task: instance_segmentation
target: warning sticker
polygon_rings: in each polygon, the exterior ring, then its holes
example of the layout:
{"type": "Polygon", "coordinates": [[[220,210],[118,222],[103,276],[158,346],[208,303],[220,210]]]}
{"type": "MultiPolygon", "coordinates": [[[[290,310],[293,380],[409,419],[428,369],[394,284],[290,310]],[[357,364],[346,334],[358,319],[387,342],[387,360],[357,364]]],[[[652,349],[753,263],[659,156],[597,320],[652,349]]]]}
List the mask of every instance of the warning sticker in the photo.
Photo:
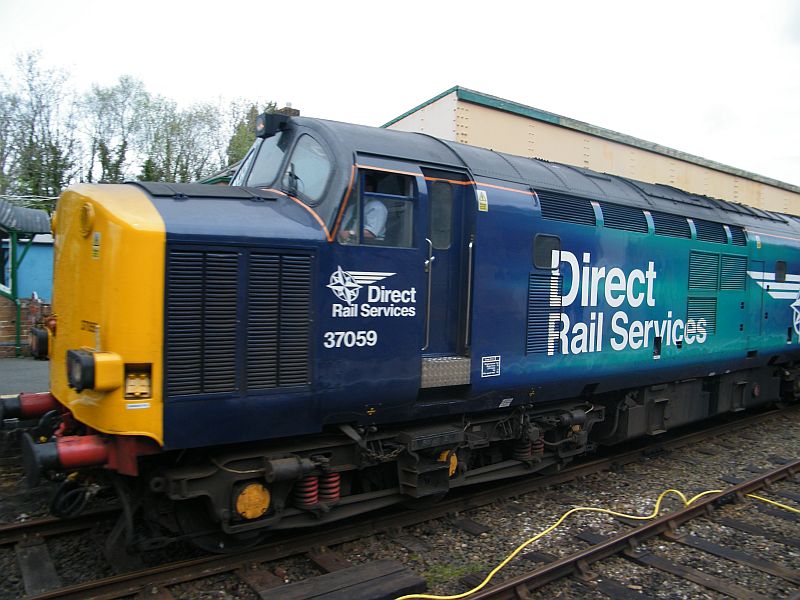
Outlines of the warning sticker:
{"type": "Polygon", "coordinates": [[[92,255],[91,255],[93,259],[99,259],[100,253],[100,246],[101,236],[100,232],[94,232],[93,236],[92,251],[92,255]]]}
{"type": "Polygon", "coordinates": [[[500,375],[501,361],[501,357],[499,356],[486,356],[482,357],[482,364],[481,377],[491,377],[500,375]]]}
{"type": "Polygon", "coordinates": [[[478,190],[477,193],[478,203],[478,207],[479,211],[484,212],[488,212],[489,209],[488,204],[488,196],[485,190],[478,190]]]}

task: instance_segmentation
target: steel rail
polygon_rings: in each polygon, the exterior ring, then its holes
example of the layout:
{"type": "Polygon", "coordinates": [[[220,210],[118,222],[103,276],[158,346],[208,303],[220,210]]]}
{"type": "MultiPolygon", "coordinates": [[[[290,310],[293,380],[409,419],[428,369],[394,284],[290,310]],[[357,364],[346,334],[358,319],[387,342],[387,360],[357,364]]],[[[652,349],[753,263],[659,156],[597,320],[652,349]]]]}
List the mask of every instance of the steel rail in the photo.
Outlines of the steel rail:
{"type": "Polygon", "coordinates": [[[785,478],[790,477],[800,470],[799,459],[761,475],[700,499],[685,508],[663,515],[641,526],[619,534],[589,548],[558,559],[526,574],[501,582],[494,586],[485,588],[469,596],[470,600],[517,598],[524,598],[528,592],[555,580],[582,571],[590,564],[637,546],[643,541],[670,531],[695,518],[706,515],[717,502],[735,498],[742,498],[747,494],[785,478]]]}
{"type": "Polygon", "coordinates": [[[0,546],[10,545],[34,537],[45,537],[78,531],[91,528],[101,520],[111,517],[119,513],[119,506],[92,510],[72,518],[61,518],[49,516],[26,521],[0,524],[0,546]]]}

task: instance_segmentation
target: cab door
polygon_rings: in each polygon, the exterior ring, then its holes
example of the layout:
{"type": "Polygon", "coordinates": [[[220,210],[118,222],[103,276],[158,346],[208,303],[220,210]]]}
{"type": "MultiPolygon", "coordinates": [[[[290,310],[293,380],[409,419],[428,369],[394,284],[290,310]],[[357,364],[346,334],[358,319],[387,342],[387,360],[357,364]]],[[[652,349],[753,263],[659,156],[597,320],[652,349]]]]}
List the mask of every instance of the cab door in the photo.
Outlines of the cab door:
{"type": "Polygon", "coordinates": [[[468,338],[469,324],[468,305],[470,301],[472,241],[467,231],[467,214],[468,198],[474,197],[474,191],[463,174],[423,169],[427,191],[427,219],[423,250],[426,257],[423,267],[428,282],[426,304],[425,337],[422,349],[422,388],[469,384],[469,365],[468,338]]]}

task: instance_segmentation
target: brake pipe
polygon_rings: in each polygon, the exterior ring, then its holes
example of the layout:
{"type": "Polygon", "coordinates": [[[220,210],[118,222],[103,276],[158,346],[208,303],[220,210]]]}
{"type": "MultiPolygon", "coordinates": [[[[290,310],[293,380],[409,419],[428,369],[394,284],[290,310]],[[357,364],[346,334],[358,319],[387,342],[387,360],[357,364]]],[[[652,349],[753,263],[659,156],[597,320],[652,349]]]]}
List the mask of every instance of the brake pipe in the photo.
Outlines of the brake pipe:
{"type": "Polygon", "coordinates": [[[46,413],[59,407],[59,404],[53,395],[49,392],[43,392],[39,393],[21,393],[16,395],[0,397],[0,420],[16,418],[19,419],[34,419],[40,417],[46,413]]]}

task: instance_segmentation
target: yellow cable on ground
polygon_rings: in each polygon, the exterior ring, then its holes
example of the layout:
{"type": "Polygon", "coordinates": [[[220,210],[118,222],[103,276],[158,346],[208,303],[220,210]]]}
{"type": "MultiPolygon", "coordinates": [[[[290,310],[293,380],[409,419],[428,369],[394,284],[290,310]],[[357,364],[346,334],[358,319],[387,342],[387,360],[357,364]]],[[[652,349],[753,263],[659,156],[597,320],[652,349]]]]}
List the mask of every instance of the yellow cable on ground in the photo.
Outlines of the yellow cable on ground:
{"type": "MultiPolygon", "coordinates": [[[[482,589],[490,582],[495,575],[528,546],[551,532],[561,525],[566,518],[577,512],[594,512],[634,520],[651,520],[658,516],[663,499],[669,494],[677,495],[687,507],[702,497],[708,495],[723,492],[723,490],[710,490],[702,492],[689,499],[681,491],[674,489],[667,489],[658,496],[654,509],[649,515],[632,515],[618,512],[608,509],[589,507],[576,507],[567,511],[551,526],[522,543],[488,574],[482,582],[470,590],[461,594],[442,596],[443,595],[414,594],[404,595],[394,600],[458,600],[465,598],[482,589]]],[[[800,513],[800,510],[754,494],[747,494],[748,497],[765,502],[795,513],[800,513]]]]}
{"type": "Polygon", "coordinates": [[[798,514],[800,514],[800,509],[795,508],[779,502],[765,498],[761,496],[754,494],[747,494],[747,498],[748,497],[770,504],[782,509],[798,514]]]}

